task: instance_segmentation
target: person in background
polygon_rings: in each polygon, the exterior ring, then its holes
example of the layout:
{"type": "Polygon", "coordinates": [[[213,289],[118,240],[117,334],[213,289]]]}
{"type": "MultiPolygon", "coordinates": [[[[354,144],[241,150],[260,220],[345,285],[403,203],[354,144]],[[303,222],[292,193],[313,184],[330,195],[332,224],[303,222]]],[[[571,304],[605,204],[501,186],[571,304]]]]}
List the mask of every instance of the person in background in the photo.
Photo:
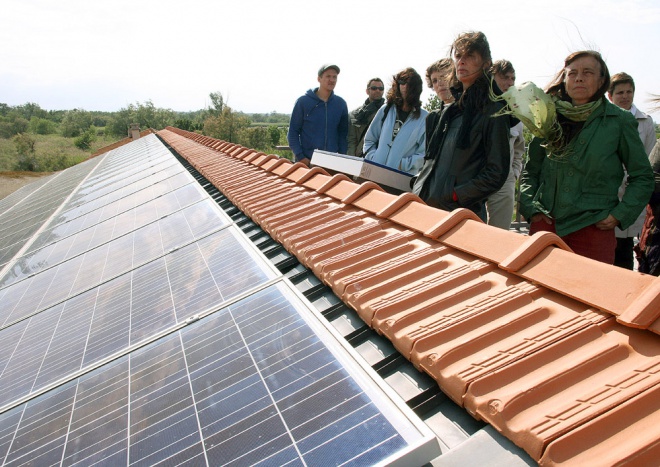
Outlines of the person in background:
{"type": "Polygon", "coordinates": [[[426,82],[428,87],[433,89],[441,103],[440,111],[446,106],[454,102],[454,98],[449,87],[449,80],[453,73],[453,61],[449,58],[444,58],[435,62],[428,67],[426,71],[426,82]]]}
{"type": "Polygon", "coordinates": [[[616,245],[614,230],[618,225],[625,230],[633,223],[650,198],[654,184],[652,171],[637,130],[635,118],[609,102],[604,96],[611,82],[608,68],[598,51],[585,50],[573,53],[566,58],[563,67],[546,89],[546,96],[539,95],[536,99],[549,98],[555,103],[556,112],[549,116],[554,120],[545,139],[536,137],[530,144],[528,161],[522,175],[520,206],[521,212],[530,223],[530,235],[540,231],[556,232],[575,253],[613,265],[616,245]],[[618,199],[618,189],[623,178],[624,167],[628,174],[628,185],[622,199],[618,199]]]}
{"type": "Polygon", "coordinates": [[[453,43],[451,50],[454,73],[451,85],[456,101],[448,106],[434,125],[428,141],[424,165],[413,189],[428,205],[449,211],[459,208],[472,209],[482,220],[486,221],[485,201],[490,195],[500,189],[506,180],[510,164],[509,135],[510,117],[493,117],[505,105],[501,102],[495,102],[490,99],[490,76],[488,71],[492,63],[490,48],[486,36],[481,32],[468,32],[459,35],[453,43]]]}
{"type": "MultiPolygon", "coordinates": [[[[649,158],[654,174],[655,187],[649,203],[646,207],[646,215],[639,242],[635,247],[635,251],[639,265],[638,271],[656,276],[660,276],[660,186],[660,138],[652,150],[649,158]]],[[[652,111],[660,111],[660,95],[653,95],[652,101],[655,105],[652,111]]]]}
{"type": "Polygon", "coordinates": [[[428,147],[429,139],[441,116],[443,111],[447,106],[455,101],[454,97],[450,89],[450,82],[454,73],[453,62],[451,58],[443,58],[432,63],[426,70],[426,82],[428,87],[434,91],[440,102],[440,108],[430,111],[426,118],[426,144],[428,147]]]}
{"type": "MultiPolygon", "coordinates": [[[[523,163],[523,155],[525,148],[525,143],[523,135],[523,123],[516,120],[510,130],[509,142],[510,150],[510,162],[507,180],[500,190],[490,195],[486,203],[486,207],[488,218],[488,224],[507,230],[510,230],[515,202],[516,181],[521,174],[523,163]]],[[[497,60],[491,67],[490,71],[499,90],[504,93],[515,84],[516,77],[514,68],[509,60],[497,60]]]]}
{"type": "MultiPolygon", "coordinates": [[[[635,85],[632,77],[623,71],[612,76],[608,92],[608,97],[612,103],[632,114],[638,122],[638,131],[648,156],[656,143],[655,126],[652,118],[639,110],[634,104],[635,85]]],[[[634,257],[633,253],[634,243],[634,238],[640,235],[644,222],[646,212],[642,211],[635,222],[625,230],[621,230],[618,226],[615,230],[617,244],[614,264],[630,270],[634,270],[634,257]]],[[[624,180],[619,189],[619,199],[625,192],[627,175],[624,174],[624,180]]]]}
{"type": "Polygon", "coordinates": [[[289,145],[295,157],[295,161],[308,165],[315,149],[325,150],[330,152],[347,153],[348,113],[346,102],[334,92],[340,70],[338,66],[333,64],[325,64],[319,68],[317,79],[320,87],[308,90],[306,94],[297,99],[292,112],[287,137],[289,145]]]}
{"type": "Polygon", "coordinates": [[[370,160],[382,165],[415,175],[419,172],[423,162],[425,147],[425,120],[428,112],[421,108],[420,96],[423,88],[421,76],[412,68],[406,68],[393,76],[392,84],[387,94],[386,104],[381,107],[376,114],[366,133],[363,148],[365,159],[370,160]]]}
{"type": "Polygon", "coordinates": [[[384,86],[383,81],[379,78],[373,78],[368,81],[366,89],[367,98],[362,105],[349,113],[348,142],[348,147],[347,154],[359,157],[364,157],[363,148],[365,136],[368,128],[376,113],[386,100],[383,98],[384,90],[384,86]]]}

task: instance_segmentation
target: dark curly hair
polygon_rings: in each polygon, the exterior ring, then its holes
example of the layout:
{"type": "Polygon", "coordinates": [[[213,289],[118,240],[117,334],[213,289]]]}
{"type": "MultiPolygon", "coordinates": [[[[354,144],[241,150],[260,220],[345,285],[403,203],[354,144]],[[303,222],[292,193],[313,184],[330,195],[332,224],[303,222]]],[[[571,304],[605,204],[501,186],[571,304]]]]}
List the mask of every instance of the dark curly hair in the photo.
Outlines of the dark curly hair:
{"type": "Polygon", "coordinates": [[[400,91],[398,81],[403,80],[407,82],[407,92],[406,101],[409,107],[413,109],[413,114],[414,118],[419,118],[421,111],[421,102],[420,98],[423,88],[423,84],[421,76],[417,73],[415,69],[408,67],[393,76],[392,83],[387,95],[387,105],[395,104],[398,107],[403,107],[403,98],[400,91]]]}

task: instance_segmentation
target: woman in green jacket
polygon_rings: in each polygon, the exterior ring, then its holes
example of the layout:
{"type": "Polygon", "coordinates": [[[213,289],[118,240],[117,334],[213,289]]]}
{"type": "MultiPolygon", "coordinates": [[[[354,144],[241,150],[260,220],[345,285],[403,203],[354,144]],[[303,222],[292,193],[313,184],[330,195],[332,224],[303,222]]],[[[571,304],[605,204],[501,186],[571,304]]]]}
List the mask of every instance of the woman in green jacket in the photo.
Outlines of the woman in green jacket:
{"type": "Polygon", "coordinates": [[[528,162],[522,175],[520,207],[521,212],[530,223],[530,235],[538,231],[554,231],[577,253],[609,264],[613,263],[616,244],[614,228],[618,226],[625,229],[633,223],[649,200],[654,187],[653,174],[637,129],[634,117],[608,102],[604,96],[610,81],[609,71],[600,54],[594,51],[580,51],[567,56],[564,67],[545,90],[552,97],[556,110],[554,129],[546,139],[535,138],[530,145],[528,162]],[[623,199],[619,200],[617,193],[624,175],[624,166],[628,174],[628,186],[623,199]]]}

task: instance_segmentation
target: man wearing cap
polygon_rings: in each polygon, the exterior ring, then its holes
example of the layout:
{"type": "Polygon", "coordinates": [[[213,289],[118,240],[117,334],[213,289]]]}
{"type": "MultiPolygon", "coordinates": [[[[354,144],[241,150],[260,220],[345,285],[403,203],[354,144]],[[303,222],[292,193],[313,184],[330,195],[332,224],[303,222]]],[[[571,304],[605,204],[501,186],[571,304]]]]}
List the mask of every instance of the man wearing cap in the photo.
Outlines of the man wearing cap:
{"type": "Polygon", "coordinates": [[[289,145],[297,162],[302,162],[308,165],[315,149],[318,149],[345,154],[347,150],[348,116],[347,104],[342,98],[334,94],[334,90],[340,70],[338,66],[333,64],[324,64],[318,71],[318,77],[319,87],[308,90],[306,94],[297,99],[292,113],[287,137],[289,145]]]}

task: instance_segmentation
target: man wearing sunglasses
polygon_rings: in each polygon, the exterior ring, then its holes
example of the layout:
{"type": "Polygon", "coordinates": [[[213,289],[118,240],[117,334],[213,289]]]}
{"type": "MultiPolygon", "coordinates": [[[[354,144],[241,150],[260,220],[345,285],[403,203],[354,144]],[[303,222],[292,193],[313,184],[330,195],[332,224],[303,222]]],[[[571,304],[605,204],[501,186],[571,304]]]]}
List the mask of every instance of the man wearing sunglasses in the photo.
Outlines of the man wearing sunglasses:
{"type": "Polygon", "coordinates": [[[379,108],[384,104],[385,100],[383,97],[384,91],[384,86],[383,81],[379,78],[371,78],[367,84],[366,93],[368,97],[363,104],[349,113],[348,144],[347,154],[353,156],[364,157],[363,148],[365,135],[370,124],[379,108]]]}

